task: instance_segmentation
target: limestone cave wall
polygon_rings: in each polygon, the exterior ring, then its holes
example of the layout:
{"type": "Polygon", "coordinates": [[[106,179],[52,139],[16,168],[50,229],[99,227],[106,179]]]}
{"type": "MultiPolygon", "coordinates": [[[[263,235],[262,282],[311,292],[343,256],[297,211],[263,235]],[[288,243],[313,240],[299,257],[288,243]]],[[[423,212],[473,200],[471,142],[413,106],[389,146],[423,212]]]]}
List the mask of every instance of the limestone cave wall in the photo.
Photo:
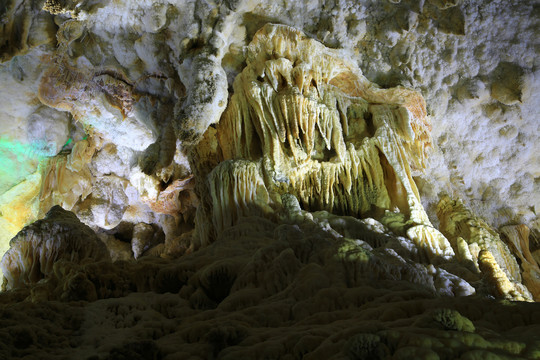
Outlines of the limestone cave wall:
{"type": "Polygon", "coordinates": [[[392,358],[540,358],[540,343],[534,335],[540,323],[540,147],[538,46],[540,9],[533,1],[413,0],[313,1],[136,1],[8,0],[0,9],[0,239],[2,290],[0,294],[1,331],[0,352],[2,358],[174,359],[187,358],[355,359],[392,358]]]}

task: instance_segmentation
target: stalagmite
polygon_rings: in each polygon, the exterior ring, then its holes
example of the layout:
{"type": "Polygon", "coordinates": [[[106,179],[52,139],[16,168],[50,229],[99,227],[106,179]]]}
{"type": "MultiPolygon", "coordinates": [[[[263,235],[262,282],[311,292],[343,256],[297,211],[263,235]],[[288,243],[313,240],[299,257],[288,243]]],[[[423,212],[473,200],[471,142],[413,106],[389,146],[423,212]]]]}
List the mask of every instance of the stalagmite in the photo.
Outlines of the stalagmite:
{"type": "Polygon", "coordinates": [[[29,286],[53,274],[55,262],[62,261],[79,263],[90,260],[96,261],[110,259],[106,247],[89,227],[81,223],[74,214],[63,209],[56,205],[47,214],[44,219],[37,221],[21,230],[10,242],[11,247],[3,257],[0,263],[5,279],[2,288],[7,289],[29,286]]]}
{"type": "Polygon", "coordinates": [[[481,250],[478,259],[480,269],[486,278],[486,280],[495,292],[498,298],[502,298],[517,301],[532,301],[532,297],[531,294],[526,287],[518,283],[510,281],[507,275],[499,265],[489,250],[481,250]]]}

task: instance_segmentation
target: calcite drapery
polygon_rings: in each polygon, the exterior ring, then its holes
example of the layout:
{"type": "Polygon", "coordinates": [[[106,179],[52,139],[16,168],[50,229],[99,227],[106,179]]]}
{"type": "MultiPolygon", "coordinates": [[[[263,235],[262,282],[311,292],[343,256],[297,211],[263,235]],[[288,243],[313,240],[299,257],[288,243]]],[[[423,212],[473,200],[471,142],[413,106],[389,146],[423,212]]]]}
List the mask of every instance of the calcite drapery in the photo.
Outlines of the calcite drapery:
{"type": "MultiPolygon", "coordinates": [[[[460,200],[453,200],[446,196],[442,196],[437,208],[437,215],[440,220],[440,228],[442,233],[446,235],[456,248],[461,249],[458,253],[462,253],[479,268],[498,297],[514,300],[531,300],[533,297],[528,289],[521,284],[522,278],[519,266],[513,254],[497,233],[482,220],[472,214],[460,200]]],[[[534,281],[529,271],[535,272],[531,265],[527,268],[527,274],[528,282],[524,284],[531,287],[537,294],[538,281],[534,281]]],[[[522,249],[519,244],[520,240],[511,238],[519,257],[525,260],[526,248],[522,249]]],[[[507,229],[506,234],[514,235],[507,229]]]]}
{"type": "MultiPolygon", "coordinates": [[[[268,192],[266,206],[278,206],[280,194],[290,193],[298,197],[302,205],[309,210],[324,210],[348,215],[384,217],[385,211],[400,212],[407,216],[405,228],[410,237],[427,250],[428,258],[453,257],[453,250],[445,238],[433,228],[420,202],[418,191],[411,175],[411,167],[422,169],[430,145],[430,123],[426,115],[425,102],[419,93],[403,88],[381,89],[366,79],[355,65],[341,58],[338,51],[329,49],[295,29],[286,26],[268,24],[257,33],[247,50],[247,66],[234,82],[234,95],[217,128],[217,135],[224,160],[243,161],[245,170],[252,172],[259,168],[257,175],[239,177],[239,166],[228,165],[230,174],[221,166],[210,175],[210,188],[227,187],[219,196],[212,192],[214,222],[217,232],[233,223],[250,197],[244,192],[257,193],[268,192]],[[231,221],[223,222],[223,207],[233,209],[231,221]],[[249,186],[243,183],[249,179],[257,179],[257,185],[249,186]],[[264,191],[254,190],[262,186],[264,191]]],[[[254,205],[258,200],[251,196],[254,205]]]]}
{"type": "Polygon", "coordinates": [[[505,235],[512,250],[516,257],[520,259],[520,265],[522,272],[523,283],[530,291],[535,301],[540,301],[540,267],[537,262],[537,261],[532,255],[529,248],[529,238],[530,230],[526,225],[520,224],[522,225],[509,225],[501,228],[501,233],[505,235]]]}

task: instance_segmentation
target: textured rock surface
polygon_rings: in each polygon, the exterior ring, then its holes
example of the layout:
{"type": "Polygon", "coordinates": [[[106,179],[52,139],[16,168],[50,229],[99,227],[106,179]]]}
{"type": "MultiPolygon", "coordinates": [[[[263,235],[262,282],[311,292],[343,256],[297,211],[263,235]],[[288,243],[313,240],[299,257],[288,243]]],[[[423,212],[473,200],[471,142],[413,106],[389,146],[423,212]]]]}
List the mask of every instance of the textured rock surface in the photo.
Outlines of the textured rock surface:
{"type": "Polygon", "coordinates": [[[55,264],[63,261],[67,262],[80,263],[100,261],[108,259],[108,254],[105,246],[88,226],[82,224],[74,214],[64,210],[59,206],[53,206],[43,219],[37,221],[21,230],[10,242],[10,248],[3,257],[0,263],[4,276],[3,290],[12,289],[33,285],[43,279],[49,278],[53,274],[55,264]]]}
{"type": "Polygon", "coordinates": [[[145,257],[136,262],[99,262],[79,264],[58,262],[47,282],[29,289],[0,293],[3,336],[0,341],[0,352],[6,358],[38,354],[43,357],[78,358],[96,357],[106,359],[129,357],[140,358],[308,358],[408,358],[420,356],[463,358],[494,356],[505,358],[537,358],[539,343],[531,333],[538,330],[538,304],[500,302],[476,296],[451,296],[470,294],[470,288],[461,280],[438,268],[427,268],[410,260],[418,249],[405,239],[377,232],[383,227],[372,220],[347,219],[352,223],[344,227],[341,218],[329,218],[334,228],[347,229],[349,236],[362,236],[366,241],[349,239],[316,224],[328,219],[328,214],[315,214],[320,218],[299,223],[276,223],[260,217],[243,218],[235,225],[224,231],[214,243],[175,261],[145,257]],[[44,300],[72,300],[66,302],[44,300]]]}
{"type": "Polygon", "coordinates": [[[540,221],[540,130],[537,123],[540,88],[538,68],[538,6],[528,1],[289,1],[100,1],[12,0],[0,7],[0,251],[9,249],[2,261],[6,290],[0,294],[1,329],[0,357],[7,358],[313,358],[539,358],[540,344],[531,334],[538,333],[539,301],[540,221]]]}

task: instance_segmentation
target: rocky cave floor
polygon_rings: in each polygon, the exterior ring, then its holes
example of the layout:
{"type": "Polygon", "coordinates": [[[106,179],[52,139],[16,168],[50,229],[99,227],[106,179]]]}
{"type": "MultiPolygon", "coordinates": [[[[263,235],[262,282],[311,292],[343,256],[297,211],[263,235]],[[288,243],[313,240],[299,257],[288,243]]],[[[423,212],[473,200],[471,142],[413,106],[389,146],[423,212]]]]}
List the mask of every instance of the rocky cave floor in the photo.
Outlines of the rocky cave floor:
{"type": "MultiPolygon", "coordinates": [[[[485,295],[455,296],[440,293],[451,287],[447,276],[432,277],[412,262],[398,256],[383,258],[393,248],[399,251],[395,236],[380,232],[357,220],[356,237],[366,239],[362,243],[337,237],[313,220],[276,222],[260,217],[246,217],[221,234],[218,240],[206,247],[172,261],[145,255],[136,261],[71,261],[67,259],[54,262],[50,275],[31,286],[0,293],[0,357],[7,359],[390,359],[540,359],[540,304],[500,300],[485,295]],[[374,247],[370,252],[364,250],[368,244],[374,247]]],[[[69,232],[74,233],[76,227],[85,227],[77,222],[69,232]]],[[[319,213],[321,219],[329,214],[319,213]]]]}

